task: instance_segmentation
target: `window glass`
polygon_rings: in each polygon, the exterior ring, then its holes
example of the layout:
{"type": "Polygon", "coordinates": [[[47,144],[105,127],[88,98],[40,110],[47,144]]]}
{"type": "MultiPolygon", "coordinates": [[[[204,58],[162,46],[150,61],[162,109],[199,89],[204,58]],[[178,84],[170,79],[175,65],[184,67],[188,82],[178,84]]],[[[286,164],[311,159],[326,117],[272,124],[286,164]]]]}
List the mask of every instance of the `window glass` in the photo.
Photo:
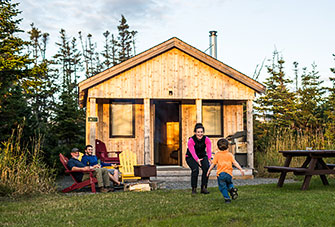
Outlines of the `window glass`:
{"type": "Polygon", "coordinates": [[[134,136],[134,130],[133,117],[134,115],[133,110],[134,112],[133,104],[129,103],[112,103],[111,106],[111,128],[110,126],[111,131],[111,135],[112,137],[117,136],[134,136]]]}
{"type": "Polygon", "coordinates": [[[204,103],[203,106],[203,124],[205,128],[205,134],[207,135],[218,136],[222,136],[223,132],[222,127],[222,105],[219,103],[204,103]]]}

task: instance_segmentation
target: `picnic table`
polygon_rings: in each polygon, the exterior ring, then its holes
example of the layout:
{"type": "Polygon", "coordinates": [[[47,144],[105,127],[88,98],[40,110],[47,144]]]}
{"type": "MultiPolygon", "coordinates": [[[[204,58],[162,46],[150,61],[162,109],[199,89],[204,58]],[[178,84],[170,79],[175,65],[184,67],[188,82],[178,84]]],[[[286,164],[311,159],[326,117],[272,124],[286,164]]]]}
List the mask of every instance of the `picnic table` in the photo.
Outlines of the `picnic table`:
{"type": "Polygon", "coordinates": [[[280,172],[281,174],[278,181],[277,186],[282,187],[284,183],[286,176],[287,172],[292,172],[296,175],[304,175],[305,177],[301,189],[303,190],[307,190],[312,176],[315,175],[319,175],[324,186],[325,185],[329,185],[326,175],[329,174],[335,174],[335,169],[334,171],[335,164],[326,164],[323,159],[329,157],[335,157],[335,150],[289,150],[285,151],[278,151],[286,158],[284,166],[265,166],[269,172],[280,172]],[[307,157],[301,167],[290,167],[290,164],[293,157],[307,157]]]}

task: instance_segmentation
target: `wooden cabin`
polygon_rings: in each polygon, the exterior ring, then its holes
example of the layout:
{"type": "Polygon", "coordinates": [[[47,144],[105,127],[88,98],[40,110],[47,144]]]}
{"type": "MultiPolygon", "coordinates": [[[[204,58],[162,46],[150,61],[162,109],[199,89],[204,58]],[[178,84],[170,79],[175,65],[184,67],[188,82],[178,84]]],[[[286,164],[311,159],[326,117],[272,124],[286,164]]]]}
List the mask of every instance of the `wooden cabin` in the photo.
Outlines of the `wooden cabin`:
{"type": "Polygon", "coordinates": [[[246,131],[246,143],[239,144],[240,148],[233,149],[233,153],[238,152],[243,153],[247,161],[245,167],[253,168],[253,137],[252,104],[256,94],[266,91],[263,85],[177,38],[172,38],[146,51],[79,83],[79,101],[82,108],[86,106],[86,138],[87,144],[95,145],[95,138],[105,142],[108,150],[131,150],[137,154],[138,164],[145,164],[168,165],[188,167],[185,161],[185,154],[187,150],[187,141],[193,134],[194,125],[198,122],[202,122],[205,128],[205,134],[212,140],[212,151],[217,152],[217,140],[240,131],[246,131]]]}

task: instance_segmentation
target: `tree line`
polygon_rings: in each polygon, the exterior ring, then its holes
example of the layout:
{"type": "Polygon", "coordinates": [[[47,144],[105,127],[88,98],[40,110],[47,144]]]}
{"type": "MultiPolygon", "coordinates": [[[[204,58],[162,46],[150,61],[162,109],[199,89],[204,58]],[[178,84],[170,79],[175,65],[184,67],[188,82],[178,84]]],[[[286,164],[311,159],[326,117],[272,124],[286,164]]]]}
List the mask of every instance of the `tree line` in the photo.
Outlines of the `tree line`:
{"type": "Polygon", "coordinates": [[[24,31],[19,27],[22,20],[19,16],[21,12],[18,3],[13,3],[9,0],[0,0],[0,117],[1,121],[0,126],[0,148],[4,146],[4,141],[8,141],[16,128],[23,127],[21,142],[23,146],[30,146],[36,138],[41,138],[45,161],[51,166],[59,165],[58,156],[59,152],[67,152],[74,146],[81,148],[85,145],[85,111],[79,108],[77,87],[80,76],[90,77],[132,57],[135,53],[135,38],[137,31],[130,30],[125,16],[121,15],[116,36],[107,30],[103,33],[104,41],[102,51],[98,51],[98,46],[91,34],[84,36],[82,32],[78,31],[78,37],[69,37],[64,29],[60,29],[58,41],[56,42],[57,52],[51,57],[46,57],[46,52],[49,47],[48,42],[50,38],[49,34],[40,30],[33,24],[28,32],[30,40],[23,40],[20,36],[24,31]]]}
{"type": "MultiPolygon", "coordinates": [[[[335,68],[330,68],[330,74],[329,79],[331,83],[330,87],[325,86],[320,74],[315,63],[308,67],[299,68],[299,63],[293,62],[293,69],[291,79],[288,75],[289,73],[285,68],[285,61],[281,54],[274,50],[273,56],[266,68],[268,77],[264,83],[267,89],[265,93],[256,99],[255,103],[254,126],[255,152],[269,152],[269,146],[273,141],[277,141],[274,148],[297,149],[306,149],[306,146],[316,149],[334,149],[335,135],[335,68]],[[293,141],[287,141],[287,134],[291,135],[290,140],[294,140],[295,145],[289,146],[287,145],[293,141]],[[306,143],[301,141],[306,139],[306,143]]],[[[277,150],[271,152],[279,152],[277,150]]],[[[335,61],[335,54],[333,56],[335,61]]]]}

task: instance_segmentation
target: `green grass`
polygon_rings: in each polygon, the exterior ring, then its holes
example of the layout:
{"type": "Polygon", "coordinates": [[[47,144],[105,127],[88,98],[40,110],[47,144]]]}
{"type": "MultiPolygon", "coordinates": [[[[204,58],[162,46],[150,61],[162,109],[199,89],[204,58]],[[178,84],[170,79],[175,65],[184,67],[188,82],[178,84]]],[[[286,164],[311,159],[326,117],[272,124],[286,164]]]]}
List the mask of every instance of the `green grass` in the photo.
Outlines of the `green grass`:
{"type": "Polygon", "coordinates": [[[335,225],[335,216],[333,215],[335,206],[335,180],[330,179],[330,186],[323,186],[318,178],[314,176],[308,191],[300,191],[301,183],[285,184],[283,188],[277,188],[275,184],[266,185],[244,186],[239,187],[239,198],[230,204],[225,204],[221,194],[217,188],[210,188],[210,195],[199,194],[191,198],[191,190],[161,190],[149,192],[124,192],[101,194],[80,193],[43,195],[31,197],[24,197],[14,200],[2,198],[0,202],[0,225],[21,226],[106,226],[331,226],[335,225]]]}

